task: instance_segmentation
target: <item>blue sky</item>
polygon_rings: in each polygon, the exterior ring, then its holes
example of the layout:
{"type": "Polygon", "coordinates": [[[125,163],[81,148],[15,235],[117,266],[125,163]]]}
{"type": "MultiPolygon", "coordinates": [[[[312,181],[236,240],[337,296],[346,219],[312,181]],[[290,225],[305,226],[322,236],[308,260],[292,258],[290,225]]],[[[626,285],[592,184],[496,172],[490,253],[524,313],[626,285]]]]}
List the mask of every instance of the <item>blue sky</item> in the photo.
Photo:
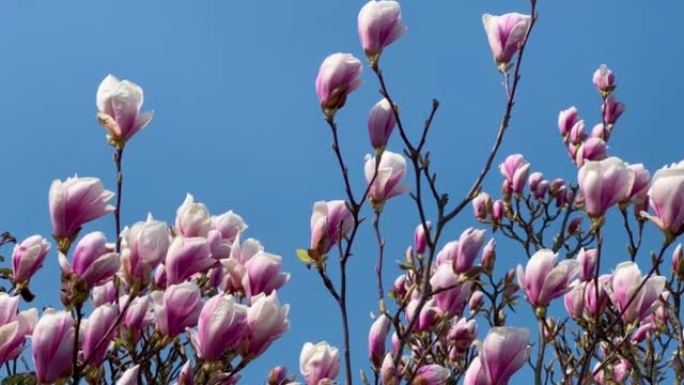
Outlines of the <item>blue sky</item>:
{"type": "MultiPolygon", "coordinates": [[[[142,220],[148,212],[169,222],[188,191],[217,214],[232,208],[249,222],[249,235],[260,239],[269,251],[282,255],[292,279],[279,297],[291,305],[292,330],[244,374],[248,384],[260,383],[271,365],[285,364],[295,372],[302,343],[324,339],[340,346],[338,311],[316,277],[294,258],[294,249],[308,245],[308,222],[313,201],[343,198],[341,179],[330,148],[330,134],[321,117],[313,86],[320,61],[337,50],[362,55],[356,33],[356,15],[363,1],[282,0],[266,2],[182,1],[56,2],[9,0],[0,3],[0,125],[3,135],[0,156],[5,181],[0,200],[0,227],[22,238],[35,233],[50,234],[46,194],[51,180],[76,174],[101,177],[109,188],[115,188],[111,151],[95,118],[95,91],[101,79],[109,73],[135,81],[145,89],[145,109],[155,110],[154,121],[128,145],[125,157],[124,224],[142,220]]],[[[684,57],[679,18],[684,6],[680,1],[635,2],[581,0],[572,2],[541,1],[539,23],[531,41],[511,127],[496,164],[510,153],[523,152],[537,171],[574,180],[575,174],[556,131],[557,111],[575,104],[591,127],[599,118],[599,99],[591,84],[591,74],[600,63],[606,63],[618,74],[618,96],[628,107],[611,139],[610,153],[655,169],[682,158],[681,108],[684,79],[677,74],[684,57]]],[[[526,1],[444,1],[402,3],[408,32],[383,54],[383,67],[391,90],[411,133],[416,136],[434,96],[442,102],[429,143],[442,189],[461,197],[475,176],[493,140],[503,106],[503,94],[482,27],[480,14],[528,10],[526,1]]],[[[376,252],[370,228],[363,229],[350,266],[352,276],[350,289],[355,373],[367,366],[365,350],[369,313],[376,306],[373,275],[376,252]]],[[[378,100],[377,83],[366,67],[363,85],[338,115],[342,145],[356,189],[363,188],[363,155],[370,151],[366,128],[367,111],[378,100]]],[[[418,219],[406,195],[389,203],[384,219],[388,260],[398,259],[410,240],[418,219]]],[[[43,305],[59,303],[57,257],[53,252],[33,283],[43,305]]],[[[511,267],[525,260],[523,252],[499,237],[499,263],[511,267]]],[[[448,228],[446,239],[457,238],[463,229],[474,224],[469,212],[448,228]]],[[[606,247],[616,260],[624,258],[624,236],[617,232],[606,247]]],[[[107,218],[86,227],[113,233],[113,219],[107,218]]],[[[485,184],[495,191],[501,180],[494,172],[485,184]]],[[[393,138],[390,149],[400,150],[399,138],[393,138]]]]}

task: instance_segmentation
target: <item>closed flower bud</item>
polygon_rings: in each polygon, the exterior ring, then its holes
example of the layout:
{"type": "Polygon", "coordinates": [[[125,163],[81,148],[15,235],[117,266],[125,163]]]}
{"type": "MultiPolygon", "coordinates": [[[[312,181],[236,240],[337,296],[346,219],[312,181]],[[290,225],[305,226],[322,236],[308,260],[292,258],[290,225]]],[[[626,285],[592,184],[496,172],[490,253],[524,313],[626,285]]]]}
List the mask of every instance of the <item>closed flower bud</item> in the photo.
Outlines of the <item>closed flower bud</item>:
{"type": "Polygon", "coordinates": [[[576,153],[575,158],[575,162],[579,168],[587,161],[596,161],[605,159],[607,156],[607,146],[604,140],[600,138],[594,137],[590,137],[585,140],[579,147],[576,153]]]}
{"type": "Polygon", "coordinates": [[[634,174],[620,158],[612,157],[599,161],[587,161],[580,169],[578,173],[578,179],[579,189],[583,196],[587,213],[593,218],[602,217],[610,207],[629,198],[635,178],[634,174]]]}
{"type": "Polygon", "coordinates": [[[121,81],[110,73],[100,84],[97,91],[96,102],[98,110],[98,118],[100,122],[108,132],[107,137],[110,143],[118,147],[123,147],[129,139],[147,125],[151,120],[153,116],[152,112],[139,113],[143,103],[143,90],[138,85],[127,80],[121,81]]]}
{"type": "Polygon", "coordinates": [[[622,320],[629,323],[639,320],[646,316],[653,310],[653,306],[663,291],[666,281],[665,277],[657,275],[653,275],[647,279],[645,284],[642,287],[642,281],[647,278],[642,276],[638,266],[633,262],[623,262],[617,266],[613,275],[612,286],[611,299],[622,316],[622,320]]]}
{"type": "Polygon", "coordinates": [[[178,234],[187,237],[206,237],[212,225],[212,222],[207,207],[202,203],[195,202],[194,198],[191,194],[187,194],[185,199],[181,206],[178,207],[175,222],[175,229],[178,234]]]}
{"type": "Polygon", "coordinates": [[[497,200],[493,202],[492,211],[492,217],[493,221],[497,224],[500,224],[504,216],[504,210],[505,212],[504,203],[502,200],[497,200]]]}
{"type": "Polygon", "coordinates": [[[535,192],[539,185],[544,179],[543,174],[540,172],[534,172],[528,176],[528,185],[531,192],[535,192]]]}
{"type": "MultiPolygon", "coordinates": [[[[487,379],[484,371],[482,367],[481,362],[479,357],[475,357],[471,362],[466,371],[464,375],[464,380],[463,385],[489,385],[490,383],[487,379]]],[[[503,384],[507,384],[504,381],[503,384]]]]}
{"type": "Polygon", "coordinates": [[[594,72],[592,80],[595,87],[603,94],[607,94],[614,90],[615,86],[615,78],[613,73],[605,64],[601,64],[599,68],[594,72]]]}
{"type": "Polygon", "coordinates": [[[368,121],[368,127],[371,144],[377,151],[385,148],[393,130],[396,124],[396,121],[393,109],[389,101],[385,98],[384,98],[375,104],[370,113],[368,121]]]}
{"type": "Polygon", "coordinates": [[[492,209],[492,205],[493,203],[490,195],[485,192],[481,192],[473,199],[472,203],[475,217],[479,221],[485,221],[489,216],[492,209]]]}
{"type": "MultiPolygon", "coordinates": [[[[425,233],[425,227],[421,222],[416,228],[414,234],[414,250],[417,254],[421,254],[425,253],[427,246],[427,240],[430,235],[425,233]]],[[[427,221],[426,224],[429,231],[431,227],[431,222],[427,221]]]]}
{"type": "Polygon", "coordinates": [[[399,2],[391,0],[381,0],[379,1],[371,0],[363,6],[358,15],[358,32],[362,47],[371,64],[375,65],[379,56],[386,47],[402,36],[406,29],[401,19],[401,10],[399,2]]]}
{"type": "Polygon", "coordinates": [[[531,20],[530,16],[517,13],[510,13],[498,16],[494,16],[489,14],[484,14],[482,18],[485,30],[495,61],[500,67],[505,69],[507,64],[511,62],[513,55],[517,52],[524,41],[530,26],[531,20]]]}
{"type": "Polygon", "coordinates": [[[517,269],[517,277],[519,286],[524,290],[527,299],[531,306],[544,308],[548,306],[552,299],[558,298],[566,293],[569,289],[569,285],[578,273],[579,265],[576,260],[564,260],[556,265],[557,255],[550,250],[546,249],[542,249],[533,254],[528,263],[525,270],[520,264],[517,269]]]}
{"type": "Polygon", "coordinates": [[[109,281],[100,286],[95,286],[92,291],[92,298],[93,306],[97,307],[104,304],[110,303],[114,303],[118,297],[118,294],[115,285],[113,281],[109,281]]]}
{"type": "Polygon", "coordinates": [[[684,253],[682,249],[682,245],[680,242],[675,249],[672,256],[673,259],[672,264],[672,270],[678,279],[680,280],[684,279],[684,253]]]}
{"type": "MultiPolygon", "coordinates": [[[[131,302],[122,319],[121,322],[128,334],[126,337],[132,342],[137,342],[141,332],[146,327],[154,323],[153,302],[149,295],[145,295],[143,296],[135,297],[131,302]]],[[[120,306],[122,310],[129,298],[128,296],[122,296],[119,301],[120,306]]]]}
{"type": "Polygon", "coordinates": [[[438,266],[430,280],[430,284],[433,292],[437,292],[434,296],[436,306],[445,314],[454,315],[461,315],[464,307],[468,300],[470,293],[471,283],[467,282],[461,283],[457,274],[455,274],[450,264],[445,263],[438,266]]]}
{"type": "Polygon", "coordinates": [[[383,359],[385,355],[386,341],[390,326],[391,320],[385,314],[381,314],[373,323],[369,331],[368,344],[368,350],[369,358],[375,368],[380,368],[383,359]]]}
{"type": "Polygon", "coordinates": [[[289,280],[290,274],[281,272],[282,257],[261,251],[244,263],[246,274],[243,276],[242,285],[245,291],[245,295],[250,298],[262,293],[269,294],[283,286],[289,280]]]}
{"type": "Polygon", "coordinates": [[[471,311],[471,313],[475,313],[479,311],[482,307],[484,304],[484,295],[482,291],[478,290],[475,290],[471,295],[469,300],[468,305],[471,311]]]}
{"type": "Polygon", "coordinates": [[[53,235],[58,241],[60,250],[66,251],[65,247],[76,235],[84,224],[114,211],[114,206],[106,204],[115,195],[111,191],[105,190],[100,180],[96,178],[80,178],[76,176],[65,181],[55,180],[50,187],[49,198],[49,208],[53,230],[53,235]]]}
{"type": "Polygon", "coordinates": [[[579,216],[571,220],[567,228],[567,231],[569,235],[574,235],[581,231],[581,227],[583,219],[583,217],[579,216]]]}
{"type": "Polygon", "coordinates": [[[496,244],[493,238],[485,245],[482,252],[481,261],[482,268],[487,272],[491,274],[493,270],[495,264],[496,258],[496,244]]]}
{"type": "Polygon", "coordinates": [[[586,283],[578,281],[574,281],[570,286],[570,290],[564,295],[564,302],[565,308],[569,315],[574,319],[578,320],[583,318],[585,309],[584,298],[586,283]]]}
{"type": "Polygon", "coordinates": [[[362,65],[360,61],[352,55],[347,53],[336,53],[327,57],[321,64],[315,83],[316,92],[323,110],[327,118],[331,119],[339,108],[343,107],[346,101],[347,95],[359,87],[361,83],[360,75],[362,70],[362,65]]]}
{"type": "Polygon", "coordinates": [[[37,323],[33,331],[31,339],[32,343],[32,353],[35,369],[37,379],[40,384],[51,384],[70,375],[72,367],[72,362],[74,346],[75,332],[72,316],[67,312],[63,311],[57,312],[49,308],[37,323]]]}
{"type": "Polygon", "coordinates": [[[242,217],[232,211],[228,211],[220,215],[211,217],[212,227],[220,232],[222,239],[231,244],[241,233],[245,231],[248,227],[242,217]]]}
{"type": "Polygon", "coordinates": [[[450,344],[460,353],[465,353],[477,336],[478,327],[475,318],[467,321],[465,317],[461,317],[450,329],[447,338],[450,344]]]}
{"type": "Polygon", "coordinates": [[[400,154],[388,151],[384,151],[381,156],[376,176],[376,156],[367,155],[364,170],[367,183],[372,183],[368,193],[369,199],[375,210],[381,210],[387,200],[393,197],[401,194],[407,191],[408,187],[402,183],[406,173],[406,159],[400,154]]]}
{"type": "Polygon", "coordinates": [[[306,380],[307,385],[318,385],[320,381],[326,379],[333,380],[337,377],[339,370],[339,356],[338,349],[329,345],[326,341],[315,344],[308,342],[303,345],[300,357],[300,371],[306,380]]]}
{"type": "Polygon", "coordinates": [[[623,113],[625,109],[624,103],[618,101],[611,95],[606,98],[606,99],[602,107],[603,118],[606,124],[610,125],[615,124],[618,119],[623,113]]]}
{"type": "Polygon", "coordinates": [[[283,366],[276,366],[270,370],[267,379],[267,385],[282,385],[287,379],[287,368],[283,366]]]}
{"type": "Polygon", "coordinates": [[[518,154],[508,156],[500,166],[500,171],[508,183],[511,189],[514,194],[521,194],[527,181],[530,164],[526,161],[522,155],[518,154]]]}
{"type": "Polygon", "coordinates": [[[564,137],[568,135],[573,127],[579,120],[577,108],[574,106],[560,112],[558,119],[558,127],[562,137],[564,137]]]}
{"type": "Polygon", "coordinates": [[[154,303],[156,327],[159,332],[163,335],[174,337],[189,327],[193,327],[197,324],[202,307],[201,294],[198,286],[192,282],[184,282],[184,283],[168,286],[164,292],[157,291],[150,293],[154,303]]]}
{"type": "Polygon", "coordinates": [[[523,366],[527,363],[530,355],[529,336],[529,330],[520,328],[506,327],[494,327],[489,332],[483,342],[481,347],[479,356],[482,370],[489,384],[507,384],[511,376],[523,366]]]}
{"type": "Polygon", "coordinates": [[[19,244],[15,245],[12,255],[12,278],[16,285],[24,284],[28,282],[37,270],[41,268],[47,254],[50,249],[50,245],[46,239],[38,235],[34,235],[27,238],[19,244]]]}

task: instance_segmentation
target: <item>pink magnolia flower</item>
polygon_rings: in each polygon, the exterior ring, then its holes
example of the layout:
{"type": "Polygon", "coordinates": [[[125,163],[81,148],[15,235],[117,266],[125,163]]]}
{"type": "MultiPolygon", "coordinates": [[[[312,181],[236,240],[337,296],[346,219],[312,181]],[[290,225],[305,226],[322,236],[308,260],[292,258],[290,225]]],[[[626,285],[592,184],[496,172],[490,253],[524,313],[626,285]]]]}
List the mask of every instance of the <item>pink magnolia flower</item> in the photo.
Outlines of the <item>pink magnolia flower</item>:
{"type": "Polygon", "coordinates": [[[451,346],[459,353],[465,353],[476,338],[478,329],[476,320],[474,319],[467,321],[465,317],[461,317],[450,329],[447,338],[451,346]]]}
{"type": "Polygon", "coordinates": [[[217,294],[207,301],[202,308],[199,316],[197,332],[191,334],[193,343],[200,357],[207,361],[217,361],[229,350],[235,347],[245,334],[247,323],[247,307],[235,302],[231,295],[217,294]]]}
{"type": "Polygon", "coordinates": [[[358,15],[358,32],[362,47],[366,55],[373,65],[376,61],[378,56],[382,53],[383,49],[402,36],[406,29],[401,19],[401,10],[399,2],[391,0],[371,0],[363,6],[358,15]]]}
{"type": "Polygon", "coordinates": [[[283,366],[276,366],[270,370],[267,379],[267,385],[280,385],[285,384],[285,381],[287,381],[287,368],[283,366]]]}
{"type": "Polygon", "coordinates": [[[164,292],[155,291],[150,294],[154,302],[154,306],[156,318],[156,328],[161,334],[173,337],[184,331],[187,327],[193,327],[198,321],[201,309],[202,309],[201,293],[198,286],[193,282],[184,282],[184,283],[168,286],[164,292]]]}
{"type": "Polygon", "coordinates": [[[205,272],[216,263],[211,257],[209,246],[206,238],[194,237],[196,238],[185,238],[177,235],[174,239],[168,249],[165,262],[167,283],[172,284],[178,283],[183,281],[197,273],[205,272]]]}
{"type": "Polygon", "coordinates": [[[39,383],[44,384],[50,384],[55,382],[70,375],[72,367],[72,363],[75,334],[75,330],[72,317],[67,311],[55,311],[49,308],[36,324],[31,337],[32,345],[32,354],[37,378],[39,383]]]}
{"type": "Polygon", "coordinates": [[[446,368],[436,364],[430,364],[428,365],[424,365],[418,368],[417,372],[415,377],[411,383],[413,385],[445,385],[448,381],[451,376],[451,371],[446,368]]]}
{"type": "Polygon", "coordinates": [[[463,385],[490,385],[481,364],[480,357],[475,357],[471,362],[464,375],[464,380],[463,385]]]}
{"type": "Polygon", "coordinates": [[[490,195],[485,192],[480,192],[473,200],[472,202],[474,213],[475,218],[480,221],[485,221],[491,213],[493,203],[490,195]]]}
{"type": "Polygon", "coordinates": [[[481,264],[484,270],[489,272],[493,271],[496,259],[496,244],[494,239],[492,237],[484,247],[482,251],[481,260],[481,264]]]}
{"type": "Polygon", "coordinates": [[[557,264],[556,263],[558,255],[551,250],[547,249],[541,249],[531,256],[525,269],[518,264],[517,273],[518,284],[523,290],[529,303],[535,307],[547,307],[552,300],[561,296],[569,290],[569,284],[579,272],[579,263],[575,260],[565,260],[557,264]]]}
{"type": "Polygon", "coordinates": [[[170,236],[168,226],[165,222],[154,220],[151,214],[148,214],[147,220],[143,222],[137,222],[130,228],[125,228],[122,232],[122,264],[124,275],[130,285],[137,281],[144,286],[148,283],[152,271],[163,261],[168,249],[170,241],[170,236]]]}
{"type": "Polygon", "coordinates": [[[530,164],[526,161],[522,155],[518,154],[508,156],[505,161],[499,166],[501,174],[504,176],[513,193],[518,194],[522,193],[523,190],[527,181],[530,164]]]}
{"type": "Polygon", "coordinates": [[[83,322],[81,327],[83,331],[82,348],[84,360],[86,364],[96,367],[102,364],[109,348],[109,344],[114,336],[112,331],[107,336],[107,333],[117,320],[119,312],[115,304],[105,304],[95,308],[89,318],[83,322]]]}
{"type": "Polygon", "coordinates": [[[252,298],[252,303],[247,312],[247,351],[254,357],[261,355],[270,345],[289,329],[290,325],[287,318],[289,311],[289,305],[280,305],[277,294],[274,290],[270,295],[260,294],[252,298]]]}
{"type": "Polygon", "coordinates": [[[84,236],[77,244],[73,254],[71,265],[63,253],[59,252],[59,264],[64,274],[74,274],[85,282],[89,288],[104,283],[115,275],[119,269],[120,265],[120,259],[118,254],[113,251],[113,245],[107,244],[105,235],[101,232],[93,232],[84,236]]]}
{"type": "Polygon", "coordinates": [[[223,239],[230,244],[243,232],[249,227],[245,222],[242,217],[232,211],[228,211],[220,215],[211,217],[212,227],[219,231],[223,239]]]}
{"type": "Polygon", "coordinates": [[[484,295],[482,291],[478,290],[477,290],[472,293],[468,302],[468,305],[471,311],[471,313],[475,313],[479,310],[481,309],[484,304],[484,295]]]}
{"type": "Polygon", "coordinates": [[[242,285],[245,291],[245,294],[249,299],[262,293],[267,295],[280,288],[289,280],[290,276],[288,273],[281,272],[282,258],[276,255],[260,251],[244,263],[245,271],[242,281],[242,285]]]}
{"type": "Polygon", "coordinates": [[[664,232],[670,237],[675,237],[684,232],[684,161],[667,166],[656,171],[648,191],[648,195],[650,202],[650,206],[654,213],[652,216],[642,211],[642,215],[653,222],[664,232]]]}
{"type": "Polygon", "coordinates": [[[18,306],[20,298],[16,296],[11,296],[6,293],[0,293],[0,364],[3,364],[18,357],[23,350],[25,338],[33,332],[34,327],[38,320],[38,314],[36,309],[30,309],[17,314],[18,306]]]}
{"type": "Polygon", "coordinates": [[[303,345],[300,357],[300,371],[306,380],[307,385],[318,385],[320,381],[325,379],[334,380],[338,374],[339,370],[339,356],[338,349],[329,345],[326,341],[315,344],[307,342],[303,345]]]}
{"type": "Polygon", "coordinates": [[[195,385],[193,376],[194,372],[191,363],[191,361],[187,361],[183,366],[178,376],[177,383],[176,381],[175,385],[195,385]]]}
{"type": "Polygon", "coordinates": [[[680,277],[684,276],[684,253],[681,242],[675,248],[672,255],[672,269],[673,273],[680,277]]]}
{"type": "Polygon", "coordinates": [[[605,159],[607,156],[607,146],[606,142],[602,139],[597,137],[590,137],[585,140],[578,148],[575,157],[575,162],[579,168],[587,161],[597,161],[605,159]]]}
{"type": "Polygon", "coordinates": [[[612,91],[615,87],[615,77],[613,73],[605,64],[601,64],[599,68],[594,72],[592,79],[593,83],[598,90],[603,93],[608,93],[612,91]]]}
{"type": "Polygon", "coordinates": [[[390,103],[385,97],[372,107],[368,120],[368,127],[370,140],[372,145],[377,151],[385,148],[393,130],[396,124],[396,121],[393,108],[390,103]]]}
{"type": "Polygon", "coordinates": [[[127,369],[117,381],[115,385],[138,385],[138,373],[140,368],[138,364],[127,369]]]}
{"type": "Polygon", "coordinates": [[[369,358],[375,367],[378,368],[382,365],[382,361],[385,355],[386,345],[386,341],[390,326],[391,320],[384,314],[382,314],[375,319],[369,331],[368,342],[368,350],[369,358]]]}
{"type": "MultiPolygon", "coordinates": [[[[153,302],[150,295],[142,295],[134,298],[125,313],[121,322],[126,330],[128,339],[133,342],[136,342],[140,336],[140,332],[146,327],[154,323],[153,302]]],[[[123,296],[119,300],[120,307],[122,311],[128,300],[128,296],[123,296]]]]}
{"type": "MultiPolygon", "coordinates": [[[[425,227],[421,222],[416,228],[414,232],[414,250],[417,254],[421,254],[425,253],[427,246],[429,234],[426,234],[425,227]]],[[[432,222],[428,221],[425,223],[429,231],[431,227],[431,223],[432,222]]]]}
{"type": "Polygon", "coordinates": [[[524,40],[529,28],[531,21],[531,16],[517,13],[508,13],[500,16],[494,16],[490,14],[484,14],[482,18],[486,34],[496,63],[500,65],[506,65],[511,61],[513,56],[519,49],[524,40]]]}
{"type": "Polygon", "coordinates": [[[434,297],[436,306],[444,313],[452,315],[462,315],[465,305],[468,301],[471,292],[472,282],[461,282],[458,275],[454,271],[451,264],[440,264],[431,278],[430,283],[433,291],[440,291],[434,297]]]}
{"type": "Polygon", "coordinates": [[[530,355],[529,339],[530,335],[529,330],[523,328],[503,327],[494,327],[489,332],[483,342],[479,354],[480,362],[482,370],[489,385],[506,385],[513,374],[525,365],[530,355]]]}
{"type": "Polygon", "coordinates": [[[447,262],[453,265],[453,269],[455,273],[461,273],[470,269],[473,265],[482,246],[484,239],[485,231],[468,227],[460,236],[458,241],[448,242],[440,251],[437,256],[437,263],[439,264],[447,262]]]}
{"type": "Polygon", "coordinates": [[[586,284],[584,291],[585,318],[587,318],[595,320],[597,314],[601,314],[605,309],[607,307],[609,298],[606,288],[610,286],[613,276],[612,274],[605,274],[598,277],[598,289],[596,279],[593,279],[586,284]]]}
{"type": "Polygon", "coordinates": [[[388,151],[384,151],[381,156],[376,176],[376,156],[366,155],[366,161],[364,170],[367,183],[372,183],[368,194],[371,202],[376,209],[381,208],[388,199],[403,193],[408,190],[408,186],[401,183],[405,177],[406,171],[406,160],[402,155],[388,151]],[[377,177],[373,180],[373,176],[377,177]]]}
{"type": "Polygon", "coordinates": [[[584,282],[592,280],[595,275],[595,270],[598,256],[597,249],[589,249],[581,248],[577,255],[577,259],[579,266],[579,276],[580,280],[584,282]]]}
{"type": "Polygon", "coordinates": [[[41,268],[46,256],[50,249],[50,245],[48,241],[39,235],[34,235],[27,238],[19,244],[15,245],[12,255],[12,278],[15,283],[20,285],[28,282],[37,270],[41,268]]]}
{"type": "Polygon", "coordinates": [[[322,108],[327,116],[331,119],[337,109],[344,106],[348,95],[359,87],[361,83],[360,75],[362,70],[362,65],[360,61],[352,55],[347,53],[334,53],[326,58],[321,65],[315,83],[316,92],[322,108]]]}
{"type": "Polygon", "coordinates": [[[346,205],[345,201],[339,200],[327,201],[319,201],[314,204],[311,219],[311,240],[309,254],[313,260],[317,260],[328,253],[332,247],[336,245],[351,229],[353,225],[353,220],[352,215],[346,205]]]}
{"type": "Polygon", "coordinates": [[[111,191],[105,190],[100,180],[96,178],[80,178],[76,176],[65,181],[56,180],[51,184],[49,195],[49,208],[53,230],[53,236],[59,240],[72,240],[84,224],[114,211],[114,206],[108,205],[107,201],[115,195],[111,191]]]}
{"type": "Polygon", "coordinates": [[[559,113],[558,122],[558,127],[562,137],[564,137],[568,135],[573,127],[579,120],[578,109],[573,106],[565,110],[563,110],[559,113]]]}
{"type": "Polygon", "coordinates": [[[624,103],[620,102],[615,99],[613,95],[611,95],[606,98],[605,102],[602,106],[603,120],[609,125],[615,124],[618,118],[621,116],[625,109],[624,103]]]}
{"type": "Polygon", "coordinates": [[[187,237],[206,237],[212,226],[212,221],[208,209],[203,203],[195,202],[194,198],[191,194],[187,194],[185,200],[177,210],[175,222],[175,229],[178,234],[187,237]]]}
{"type": "Polygon", "coordinates": [[[113,281],[111,280],[103,284],[93,287],[92,292],[92,298],[93,306],[96,307],[108,303],[114,303],[119,295],[117,291],[113,281]]]}
{"type": "Polygon", "coordinates": [[[586,283],[581,281],[574,281],[570,286],[568,292],[564,296],[564,302],[565,308],[568,313],[572,318],[577,319],[582,319],[585,311],[584,296],[586,285],[586,283]]]}
{"type": "Polygon", "coordinates": [[[98,110],[98,119],[108,132],[108,140],[114,144],[121,146],[150,122],[153,116],[152,112],[139,113],[143,103],[143,90],[138,85],[127,80],[121,81],[109,73],[100,84],[97,91],[96,102],[98,110]]]}
{"type": "Polygon", "coordinates": [[[637,265],[633,262],[623,262],[617,266],[613,275],[612,286],[611,299],[621,314],[621,318],[628,323],[638,321],[648,315],[654,310],[653,306],[662,293],[665,286],[666,281],[665,277],[654,275],[647,279],[642,275],[637,265]],[[644,280],[646,280],[642,287],[637,291],[644,280]]]}
{"type": "MultiPolygon", "coordinates": [[[[609,365],[594,375],[594,379],[598,385],[608,385],[625,383],[630,373],[631,365],[626,359],[621,359],[616,365],[609,365]]],[[[592,371],[596,371],[600,367],[602,363],[598,362],[592,371]]]]}
{"type": "Polygon", "coordinates": [[[587,161],[580,169],[578,173],[578,182],[580,191],[584,199],[586,212],[594,218],[602,217],[610,207],[629,198],[630,193],[634,182],[635,175],[620,158],[611,157],[606,159],[598,161],[587,161]]]}

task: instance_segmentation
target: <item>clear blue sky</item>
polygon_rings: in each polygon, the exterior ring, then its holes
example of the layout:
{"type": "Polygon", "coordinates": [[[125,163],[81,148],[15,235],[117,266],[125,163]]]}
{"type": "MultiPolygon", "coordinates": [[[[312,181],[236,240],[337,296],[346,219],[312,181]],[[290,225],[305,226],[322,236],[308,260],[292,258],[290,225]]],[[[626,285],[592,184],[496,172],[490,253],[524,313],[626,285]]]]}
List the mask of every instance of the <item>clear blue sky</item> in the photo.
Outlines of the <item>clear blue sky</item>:
{"type": "MultiPolygon", "coordinates": [[[[244,374],[248,384],[261,383],[270,365],[285,364],[296,373],[300,348],[305,341],[326,339],[340,346],[338,312],[317,277],[294,258],[294,249],[308,245],[310,209],[314,200],[343,198],[340,175],[331,152],[329,131],[322,120],[312,83],[323,57],[338,50],[362,56],[356,33],[356,15],[363,1],[280,0],[276,1],[121,1],[117,2],[5,0],[0,5],[0,122],[3,135],[0,162],[5,177],[0,202],[0,228],[23,238],[34,233],[50,234],[46,195],[51,180],[75,174],[101,177],[109,188],[115,188],[110,148],[95,118],[95,91],[101,79],[109,73],[138,82],[145,90],[145,109],[155,109],[154,121],[128,145],[125,157],[124,223],[145,219],[147,211],[169,222],[188,191],[217,214],[232,208],[250,223],[249,235],[260,239],[268,250],[281,255],[292,277],[280,300],[291,304],[291,331],[244,374]]],[[[610,152],[632,162],[644,162],[650,170],[682,158],[681,119],[683,79],[678,70],[684,60],[680,17],[684,4],[676,1],[638,2],[581,0],[572,2],[540,1],[540,20],[530,44],[519,95],[510,130],[497,163],[509,153],[521,152],[546,176],[576,177],[556,131],[557,111],[575,104],[590,127],[598,120],[599,99],[590,82],[596,66],[606,62],[617,73],[619,98],[628,106],[611,141],[610,152]]],[[[383,65],[391,90],[413,135],[425,117],[433,96],[443,102],[430,141],[441,186],[455,196],[461,196],[476,174],[493,139],[503,105],[503,94],[481,24],[481,14],[528,10],[527,1],[444,1],[402,3],[408,33],[383,54],[383,65]]],[[[373,271],[377,251],[369,228],[365,228],[351,263],[351,309],[355,373],[368,367],[365,348],[370,311],[376,307],[373,271]]],[[[346,107],[338,115],[343,148],[357,189],[363,188],[363,155],[370,151],[366,130],[367,111],[378,100],[377,83],[366,67],[363,87],[351,96],[346,107]]],[[[398,259],[410,241],[417,219],[407,195],[390,202],[384,219],[388,260],[398,259]]],[[[42,305],[58,304],[58,265],[54,251],[33,283],[42,305]]],[[[525,259],[521,251],[499,237],[499,263],[512,267],[525,259]]],[[[452,239],[473,222],[469,212],[446,232],[452,239]]],[[[608,251],[623,259],[624,241],[621,234],[608,241],[608,251]]],[[[113,231],[113,219],[105,218],[84,229],[113,231]]],[[[496,190],[501,178],[493,173],[486,184],[496,190]]],[[[398,152],[400,143],[395,137],[390,148],[398,152]]]]}

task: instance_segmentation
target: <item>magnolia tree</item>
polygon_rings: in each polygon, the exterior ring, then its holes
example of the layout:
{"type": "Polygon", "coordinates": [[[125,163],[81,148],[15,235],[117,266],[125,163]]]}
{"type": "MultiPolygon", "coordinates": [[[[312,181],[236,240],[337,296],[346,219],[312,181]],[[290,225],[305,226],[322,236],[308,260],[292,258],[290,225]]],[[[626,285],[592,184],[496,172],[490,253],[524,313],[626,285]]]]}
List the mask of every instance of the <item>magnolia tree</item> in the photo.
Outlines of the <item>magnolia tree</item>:
{"type": "MultiPolygon", "coordinates": [[[[483,25],[503,87],[503,112],[494,143],[479,174],[467,191],[457,191],[454,200],[440,187],[429,154],[429,134],[440,103],[435,99],[424,125],[418,131],[404,125],[381,68],[381,54],[406,31],[398,2],[372,0],[360,8],[357,30],[367,63],[380,88],[380,99],[369,111],[368,132],[374,153],[367,156],[364,168],[367,183],[362,191],[353,191],[335,120],[351,93],[361,85],[362,61],[347,53],[333,53],[322,62],[315,86],[343,182],[341,199],[314,203],[309,248],[296,250],[339,307],[343,339],[341,351],[325,342],[304,342],[300,355],[299,378],[278,365],[264,379],[268,385],[296,384],[321,385],[340,383],[436,385],[440,384],[505,385],[525,366],[530,366],[535,385],[684,382],[684,337],[679,315],[684,285],[684,253],[676,241],[684,231],[684,161],[663,167],[651,176],[641,163],[629,164],[609,152],[607,144],[625,107],[615,97],[616,81],[613,72],[602,64],[592,78],[601,101],[600,120],[588,134],[575,106],[559,112],[559,135],[578,174],[565,178],[546,178],[519,154],[504,157],[498,151],[506,135],[521,79],[524,52],[537,19],[536,0],[531,0],[528,14],[482,15],[483,25]],[[377,308],[368,332],[368,367],[352,368],[347,281],[358,233],[365,230],[373,232],[377,241],[377,308]],[[385,240],[380,217],[399,194],[409,194],[415,204],[417,228],[395,277],[387,277],[383,270],[385,240]],[[605,225],[620,220],[628,243],[624,262],[608,266],[603,250],[605,225]],[[485,243],[486,230],[520,245],[520,254],[529,258],[525,266],[497,264],[494,238],[485,243]],[[461,215],[470,215],[470,207],[478,224],[450,240],[445,228],[461,215]],[[502,180],[500,192],[483,192],[483,183],[498,161],[502,180]],[[643,246],[647,226],[658,229],[660,247],[649,253],[643,246]],[[512,311],[529,314],[535,322],[520,326],[508,321],[512,311]],[[404,147],[393,152],[386,147],[395,131],[404,147]]],[[[264,353],[289,327],[287,305],[281,305],[276,293],[290,278],[281,269],[281,257],[266,252],[260,242],[244,235],[248,225],[232,210],[215,216],[188,194],[170,225],[149,215],[146,219],[122,228],[123,158],[127,142],[152,120],[152,113],[141,113],[144,92],[137,84],[108,75],[96,92],[97,115],[114,150],[116,193],[106,190],[98,178],[76,177],[53,181],[48,193],[53,242],[37,234],[18,243],[10,233],[3,233],[0,245],[15,244],[0,301],[0,362],[7,372],[2,384],[236,384],[242,370],[264,353]],[[31,279],[49,254],[55,254],[61,267],[61,309],[32,309],[31,279]],[[110,243],[103,232],[86,228],[90,221],[113,213],[116,237],[110,243]]]]}

